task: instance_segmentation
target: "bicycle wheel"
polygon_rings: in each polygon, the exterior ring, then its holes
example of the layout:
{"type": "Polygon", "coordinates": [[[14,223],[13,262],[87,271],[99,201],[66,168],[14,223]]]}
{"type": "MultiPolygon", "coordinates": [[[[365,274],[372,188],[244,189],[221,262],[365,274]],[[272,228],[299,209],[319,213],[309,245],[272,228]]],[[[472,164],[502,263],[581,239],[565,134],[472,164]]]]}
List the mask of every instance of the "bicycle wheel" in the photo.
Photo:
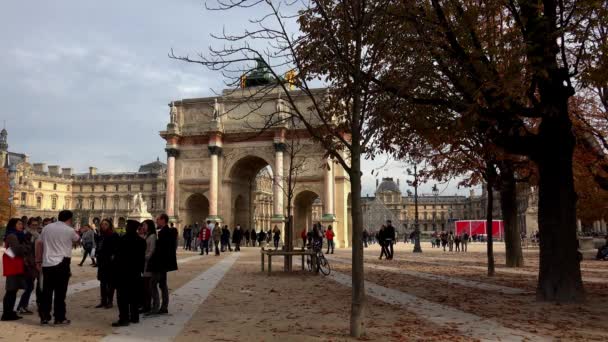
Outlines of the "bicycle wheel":
{"type": "Polygon", "coordinates": [[[330,274],[331,270],[328,260],[322,255],[317,258],[319,258],[318,262],[319,270],[326,276],[330,274]]]}

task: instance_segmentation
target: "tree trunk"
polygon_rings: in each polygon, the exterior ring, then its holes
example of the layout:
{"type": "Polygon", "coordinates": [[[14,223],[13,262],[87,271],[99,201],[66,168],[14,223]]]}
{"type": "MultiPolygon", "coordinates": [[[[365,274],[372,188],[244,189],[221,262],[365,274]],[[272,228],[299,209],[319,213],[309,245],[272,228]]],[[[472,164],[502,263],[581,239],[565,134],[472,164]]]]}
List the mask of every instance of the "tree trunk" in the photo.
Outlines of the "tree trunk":
{"type": "Polygon", "coordinates": [[[534,159],[537,164],[539,172],[539,185],[538,218],[540,238],[540,265],[537,292],[537,299],[543,301],[572,302],[584,300],[584,290],[581,276],[576,228],[576,197],[573,178],[572,161],[575,142],[568,113],[567,99],[555,99],[562,102],[554,105],[549,110],[553,111],[552,115],[547,115],[539,127],[539,150],[534,159]]]}
{"type": "Polygon", "coordinates": [[[523,267],[524,263],[521,242],[521,236],[517,220],[517,198],[515,177],[511,162],[505,161],[499,164],[501,173],[500,202],[505,233],[506,267],[523,267]]]}
{"type": "Polygon", "coordinates": [[[360,160],[360,153],[356,153],[354,140],[350,175],[352,208],[351,212],[352,222],[352,299],[350,326],[351,337],[360,338],[365,332],[365,328],[364,323],[366,302],[364,281],[363,234],[363,215],[361,201],[361,183],[360,160]]]}
{"type": "MultiPolygon", "coordinates": [[[[486,178],[487,196],[486,221],[487,245],[487,252],[488,272],[488,276],[494,276],[495,272],[495,267],[493,249],[493,225],[492,227],[493,219],[493,176],[489,176],[486,178]]],[[[488,162],[488,168],[487,173],[494,173],[489,170],[495,166],[488,162]]]]}

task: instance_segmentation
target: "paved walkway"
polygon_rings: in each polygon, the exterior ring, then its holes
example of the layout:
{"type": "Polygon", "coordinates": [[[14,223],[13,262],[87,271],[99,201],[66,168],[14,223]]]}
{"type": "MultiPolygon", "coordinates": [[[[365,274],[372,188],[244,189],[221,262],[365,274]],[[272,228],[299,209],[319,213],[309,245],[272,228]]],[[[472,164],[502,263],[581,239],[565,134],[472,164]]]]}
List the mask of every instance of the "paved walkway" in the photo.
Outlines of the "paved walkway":
{"type": "MultiPolygon", "coordinates": [[[[434,274],[408,270],[400,268],[384,266],[375,264],[366,263],[364,267],[380,270],[382,270],[414,277],[427,280],[445,282],[449,284],[455,285],[487,291],[496,292],[504,294],[516,295],[523,294],[527,294],[531,293],[522,289],[474,281],[448,276],[438,275],[434,274]]],[[[351,265],[352,261],[353,260],[333,257],[328,257],[332,261],[351,265]]]]}
{"type": "MultiPolygon", "coordinates": [[[[537,277],[539,272],[532,271],[528,271],[519,269],[503,268],[498,268],[498,267],[494,269],[497,273],[501,273],[521,275],[527,275],[537,277]]],[[[395,260],[411,262],[412,263],[449,267],[454,266],[444,263],[440,262],[426,261],[416,259],[400,258],[395,258],[395,260]]],[[[587,276],[583,276],[582,278],[584,282],[593,283],[608,284],[608,278],[591,277],[587,276]]],[[[484,271],[488,271],[486,266],[464,265],[460,264],[459,267],[484,271]]]]}
{"type": "Polygon", "coordinates": [[[203,272],[185,285],[173,292],[171,296],[171,300],[170,315],[147,318],[142,319],[139,324],[129,326],[115,329],[112,335],[106,337],[101,341],[108,342],[133,341],[171,341],[181,332],[183,328],[190,319],[232,266],[238,258],[238,254],[234,253],[223,259],[207,270],[203,272]]]}
{"type": "MultiPolygon", "coordinates": [[[[398,305],[422,318],[441,325],[445,324],[453,327],[463,334],[484,341],[550,341],[551,339],[546,337],[537,335],[524,331],[506,327],[494,321],[478,316],[447,306],[435,303],[395,290],[384,287],[368,281],[364,281],[367,295],[389,304],[398,305]]],[[[351,287],[352,283],[351,276],[338,272],[332,271],[329,278],[344,286],[351,287]]]]}

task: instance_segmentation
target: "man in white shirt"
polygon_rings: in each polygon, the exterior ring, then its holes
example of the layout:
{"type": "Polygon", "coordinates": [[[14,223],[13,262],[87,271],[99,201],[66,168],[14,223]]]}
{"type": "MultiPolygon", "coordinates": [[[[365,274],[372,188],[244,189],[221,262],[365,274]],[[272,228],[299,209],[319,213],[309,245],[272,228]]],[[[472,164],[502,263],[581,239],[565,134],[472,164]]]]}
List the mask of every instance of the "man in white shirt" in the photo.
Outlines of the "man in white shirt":
{"type": "Polygon", "coordinates": [[[42,326],[48,324],[51,318],[51,311],[54,301],[54,325],[66,325],[71,322],[66,318],[66,310],[65,299],[67,291],[69,279],[71,275],[70,267],[72,248],[73,243],[79,241],[80,237],[72,227],[73,220],[73,213],[68,210],[59,212],[58,221],[45,226],[38,241],[42,246],[42,253],[37,253],[37,258],[36,262],[39,269],[41,268],[43,277],[43,285],[41,303],[39,311],[42,326]]]}

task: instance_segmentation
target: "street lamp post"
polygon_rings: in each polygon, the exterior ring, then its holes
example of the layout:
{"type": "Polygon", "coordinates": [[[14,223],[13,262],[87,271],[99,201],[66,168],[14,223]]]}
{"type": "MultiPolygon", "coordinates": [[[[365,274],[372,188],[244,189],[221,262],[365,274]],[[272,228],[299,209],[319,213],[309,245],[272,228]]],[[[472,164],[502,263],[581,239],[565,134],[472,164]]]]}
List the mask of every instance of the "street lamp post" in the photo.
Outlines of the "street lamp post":
{"type": "Polygon", "coordinates": [[[414,205],[415,209],[414,224],[415,231],[414,242],[414,246],[413,253],[421,253],[422,251],[420,243],[419,215],[418,210],[418,180],[417,165],[414,161],[413,170],[413,175],[408,168],[408,173],[414,176],[414,180],[411,184],[414,188],[414,205]]]}
{"type": "Polygon", "coordinates": [[[439,191],[436,184],[434,184],[432,189],[432,193],[434,197],[433,219],[433,230],[436,231],[437,229],[436,223],[437,211],[437,201],[439,193],[439,191]]]}

